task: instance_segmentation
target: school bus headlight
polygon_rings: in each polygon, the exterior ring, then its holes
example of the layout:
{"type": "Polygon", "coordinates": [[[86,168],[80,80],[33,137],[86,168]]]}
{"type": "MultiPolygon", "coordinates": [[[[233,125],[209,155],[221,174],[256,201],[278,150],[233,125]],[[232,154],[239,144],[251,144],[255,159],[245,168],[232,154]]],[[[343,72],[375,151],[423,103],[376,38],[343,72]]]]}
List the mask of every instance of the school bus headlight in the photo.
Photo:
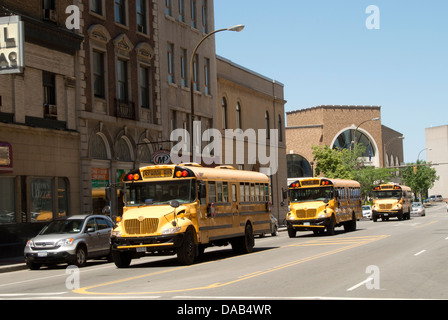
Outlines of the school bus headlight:
{"type": "Polygon", "coordinates": [[[172,227],[174,228],[169,228],[165,229],[162,231],[162,235],[172,234],[177,233],[181,230],[181,227],[172,227]]]}
{"type": "Polygon", "coordinates": [[[327,218],[329,215],[330,214],[325,211],[324,211],[322,212],[318,215],[318,218],[327,218]]]}

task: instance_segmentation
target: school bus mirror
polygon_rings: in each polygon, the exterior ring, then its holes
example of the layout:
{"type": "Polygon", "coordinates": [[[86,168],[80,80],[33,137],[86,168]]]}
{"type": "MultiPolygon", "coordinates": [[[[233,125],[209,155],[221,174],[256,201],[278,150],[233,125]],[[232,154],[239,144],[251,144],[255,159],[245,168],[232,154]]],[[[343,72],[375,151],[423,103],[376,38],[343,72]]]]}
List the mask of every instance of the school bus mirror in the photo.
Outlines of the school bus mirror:
{"type": "Polygon", "coordinates": [[[178,208],[180,205],[180,204],[177,200],[173,200],[169,203],[170,205],[170,206],[174,208],[178,208]]]}
{"type": "Polygon", "coordinates": [[[284,190],[282,187],[282,198],[283,200],[287,200],[288,198],[288,189],[284,190]]]}

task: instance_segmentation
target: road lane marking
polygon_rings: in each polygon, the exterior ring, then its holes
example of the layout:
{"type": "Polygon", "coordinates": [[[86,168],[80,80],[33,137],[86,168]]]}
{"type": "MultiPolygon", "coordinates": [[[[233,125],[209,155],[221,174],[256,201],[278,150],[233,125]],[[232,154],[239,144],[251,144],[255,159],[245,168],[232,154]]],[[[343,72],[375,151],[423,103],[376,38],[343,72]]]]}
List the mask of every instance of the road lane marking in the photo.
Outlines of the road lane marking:
{"type": "MultiPolygon", "coordinates": [[[[343,247],[300,259],[266,269],[241,276],[223,283],[220,282],[200,287],[158,291],[148,292],[129,292],[125,293],[103,292],[93,292],[90,290],[135,280],[137,280],[157,275],[178,271],[184,269],[191,268],[204,264],[200,264],[189,266],[185,266],[142,275],[108,282],[77,289],[72,291],[74,293],[88,295],[117,296],[117,295],[126,296],[150,295],[197,291],[213,289],[227,286],[263,275],[295,266],[307,262],[325,257],[349,250],[363,245],[389,237],[388,235],[380,235],[382,236],[360,237],[354,237],[357,238],[362,238],[366,240],[353,243],[341,241],[339,244],[349,244],[343,247]]],[[[352,238],[343,238],[342,240],[354,239],[352,238]]],[[[216,262],[216,260],[211,262],[206,262],[205,264],[216,262]]],[[[290,245],[282,247],[283,248],[290,247],[290,245]]],[[[327,239],[320,239],[323,241],[327,241],[327,239]]],[[[245,256],[236,256],[240,258],[245,256]]]]}
{"type": "Polygon", "coordinates": [[[423,254],[423,253],[427,251],[425,250],[423,250],[415,254],[413,255],[416,256],[423,254]]]}
{"type": "Polygon", "coordinates": [[[363,285],[364,285],[372,281],[374,279],[370,277],[365,280],[359,283],[348,289],[346,290],[348,291],[352,291],[363,285]]]}

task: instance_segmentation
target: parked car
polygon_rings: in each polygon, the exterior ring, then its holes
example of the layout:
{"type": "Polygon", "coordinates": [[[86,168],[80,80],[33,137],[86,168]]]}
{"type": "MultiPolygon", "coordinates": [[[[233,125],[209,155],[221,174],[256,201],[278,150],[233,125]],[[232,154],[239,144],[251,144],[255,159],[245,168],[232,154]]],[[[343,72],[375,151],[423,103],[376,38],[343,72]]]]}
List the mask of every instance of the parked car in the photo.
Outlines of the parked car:
{"type": "Polygon", "coordinates": [[[421,202],[413,202],[412,207],[412,214],[416,214],[420,216],[424,216],[426,215],[424,206],[423,205],[421,202]]]}
{"type": "Polygon", "coordinates": [[[442,196],[443,195],[432,195],[429,197],[429,201],[436,202],[443,202],[444,200],[442,196]]]}
{"type": "Polygon", "coordinates": [[[30,269],[35,270],[39,269],[43,265],[49,265],[61,263],[66,263],[75,265],[79,267],[85,266],[88,259],[92,259],[106,257],[110,258],[111,253],[110,234],[114,227],[114,223],[109,217],[101,215],[76,215],[52,221],[42,229],[38,235],[28,241],[24,250],[24,254],[26,263],[30,269]]]}
{"type": "MultiPolygon", "coordinates": [[[[276,217],[274,217],[271,213],[270,218],[270,223],[271,235],[273,236],[277,236],[278,234],[278,221],[276,217]]],[[[266,235],[263,233],[261,233],[260,236],[263,237],[266,235]]]]}
{"type": "Polygon", "coordinates": [[[362,206],[362,209],[363,217],[368,219],[372,219],[372,207],[369,205],[366,205],[362,206]]]}

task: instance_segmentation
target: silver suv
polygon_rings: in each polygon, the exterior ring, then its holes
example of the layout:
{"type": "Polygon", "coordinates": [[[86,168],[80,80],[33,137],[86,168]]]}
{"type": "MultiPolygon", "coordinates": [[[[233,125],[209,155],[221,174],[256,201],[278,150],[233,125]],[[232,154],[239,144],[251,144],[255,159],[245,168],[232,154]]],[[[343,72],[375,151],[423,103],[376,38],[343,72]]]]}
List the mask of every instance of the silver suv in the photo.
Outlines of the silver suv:
{"type": "Polygon", "coordinates": [[[111,251],[110,236],[111,231],[115,225],[109,217],[100,215],[77,215],[62,219],[54,220],[43,228],[37,236],[27,242],[24,252],[25,260],[29,268],[33,270],[37,270],[43,265],[48,265],[62,263],[66,262],[80,267],[85,266],[87,259],[107,257],[110,258],[111,251]]]}

